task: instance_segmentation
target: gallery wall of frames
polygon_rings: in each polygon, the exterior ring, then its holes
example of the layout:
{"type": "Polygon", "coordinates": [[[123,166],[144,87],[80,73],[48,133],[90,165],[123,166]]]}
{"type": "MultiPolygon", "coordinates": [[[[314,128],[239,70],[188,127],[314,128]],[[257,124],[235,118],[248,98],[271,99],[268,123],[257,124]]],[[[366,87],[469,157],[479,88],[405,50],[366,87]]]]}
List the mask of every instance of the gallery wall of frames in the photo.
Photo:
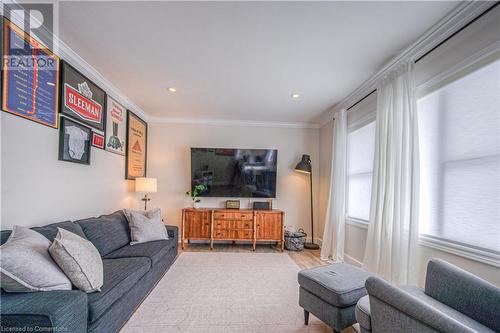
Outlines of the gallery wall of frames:
{"type": "Polygon", "coordinates": [[[59,130],[58,158],[59,160],[88,166],[92,164],[92,149],[100,149],[123,156],[126,160],[124,173],[127,180],[146,176],[147,144],[148,123],[132,111],[127,109],[70,64],[6,18],[3,16],[2,47],[3,62],[1,81],[2,111],[19,116],[19,121],[32,121],[47,127],[47,130],[59,130]]]}

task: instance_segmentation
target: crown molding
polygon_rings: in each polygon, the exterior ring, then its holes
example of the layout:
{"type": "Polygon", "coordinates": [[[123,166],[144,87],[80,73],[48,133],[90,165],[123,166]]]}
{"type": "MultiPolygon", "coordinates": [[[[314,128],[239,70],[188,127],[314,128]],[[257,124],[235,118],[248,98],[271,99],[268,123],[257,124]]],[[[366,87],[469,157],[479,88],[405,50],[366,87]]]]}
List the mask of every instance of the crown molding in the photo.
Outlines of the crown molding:
{"type": "Polygon", "coordinates": [[[177,118],[155,117],[149,117],[149,123],[159,123],[182,124],[188,124],[222,126],[230,126],[253,127],[261,127],[284,128],[307,129],[318,129],[319,125],[315,123],[297,122],[286,122],[264,121],[240,120],[228,120],[204,118],[177,118]]]}
{"type": "Polygon", "coordinates": [[[349,107],[375,89],[379,80],[402,63],[409,60],[415,60],[428,52],[466,25],[481,14],[496,4],[496,2],[484,1],[462,1],[456,8],[428,30],[413,43],[398,54],[387,63],[376,73],[364,82],[350,94],[319,117],[319,127],[324,126],[333,119],[333,114],[340,109],[349,107]]]}
{"type": "MultiPolygon", "coordinates": [[[[57,36],[42,26],[42,28],[37,32],[41,37],[53,40],[53,52],[63,60],[66,61],[104,90],[107,94],[125,107],[143,118],[144,120],[149,121],[149,117],[143,109],[133,102],[107,79],[102,74],[79,55],[76,52],[57,36]]],[[[10,19],[14,23],[19,22],[23,22],[23,17],[21,17],[15,12],[11,12],[12,16],[10,19]]],[[[13,0],[7,0],[3,3],[22,6],[21,2],[13,0]]],[[[36,22],[39,22],[34,16],[29,17],[36,22]]],[[[3,6],[1,15],[3,15],[3,6]]]]}

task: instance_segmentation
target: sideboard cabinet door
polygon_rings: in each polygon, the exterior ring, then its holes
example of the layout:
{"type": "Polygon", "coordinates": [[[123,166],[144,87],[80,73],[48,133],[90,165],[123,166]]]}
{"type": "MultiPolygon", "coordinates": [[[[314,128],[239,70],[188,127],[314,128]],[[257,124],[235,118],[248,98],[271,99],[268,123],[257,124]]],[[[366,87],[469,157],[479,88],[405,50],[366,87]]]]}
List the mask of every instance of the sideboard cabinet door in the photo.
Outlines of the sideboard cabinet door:
{"type": "Polygon", "coordinates": [[[268,240],[281,241],[282,237],[282,214],[278,212],[256,212],[256,240],[268,240]]]}
{"type": "Polygon", "coordinates": [[[185,238],[198,239],[210,239],[211,211],[186,211],[185,222],[185,238]]]}

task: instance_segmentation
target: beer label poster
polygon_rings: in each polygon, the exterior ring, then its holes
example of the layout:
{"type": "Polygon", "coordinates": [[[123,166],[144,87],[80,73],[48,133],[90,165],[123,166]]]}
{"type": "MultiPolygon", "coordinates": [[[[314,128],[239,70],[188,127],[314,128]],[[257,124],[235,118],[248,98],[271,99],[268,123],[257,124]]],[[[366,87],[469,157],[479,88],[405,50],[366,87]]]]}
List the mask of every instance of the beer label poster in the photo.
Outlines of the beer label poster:
{"type": "Polygon", "coordinates": [[[126,119],[127,113],[126,109],[112,98],[108,96],[107,101],[106,130],[106,140],[105,149],[112,152],[122,155],[125,155],[126,129],[126,119]]]}
{"type": "Polygon", "coordinates": [[[2,109],[7,112],[54,128],[58,128],[58,97],[59,75],[59,58],[37,41],[8,20],[3,19],[3,70],[2,109]]]}
{"type": "Polygon", "coordinates": [[[61,113],[69,116],[99,130],[104,131],[105,121],[105,115],[104,111],[106,96],[105,92],[63,60],[62,65],[62,94],[61,113]]]}
{"type": "Polygon", "coordinates": [[[127,117],[127,140],[126,163],[126,179],[134,179],[138,177],[145,177],[146,175],[147,142],[147,123],[132,112],[128,110],[127,117]]]}

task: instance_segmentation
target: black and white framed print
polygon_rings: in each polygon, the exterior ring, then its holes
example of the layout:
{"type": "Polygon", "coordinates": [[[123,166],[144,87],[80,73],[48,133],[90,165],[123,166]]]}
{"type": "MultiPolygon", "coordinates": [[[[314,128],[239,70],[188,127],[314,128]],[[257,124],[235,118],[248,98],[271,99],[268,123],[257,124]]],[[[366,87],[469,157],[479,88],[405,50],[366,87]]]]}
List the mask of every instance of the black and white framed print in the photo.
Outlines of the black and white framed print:
{"type": "Polygon", "coordinates": [[[106,114],[105,110],[106,102],[106,92],[100,88],[70,65],[66,61],[62,61],[61,74],[61,113],[65,115],[73,118],[80,122],[104,132],[105,130],[105,120],[106,114]]]}
{"type": "Polygon", "coordinates": [[[90,165],[91,144],[92,134],[92,129],[65,117],[61,117],[61,121],[59,143],[59,160],[83,164],[90,165]]]}

